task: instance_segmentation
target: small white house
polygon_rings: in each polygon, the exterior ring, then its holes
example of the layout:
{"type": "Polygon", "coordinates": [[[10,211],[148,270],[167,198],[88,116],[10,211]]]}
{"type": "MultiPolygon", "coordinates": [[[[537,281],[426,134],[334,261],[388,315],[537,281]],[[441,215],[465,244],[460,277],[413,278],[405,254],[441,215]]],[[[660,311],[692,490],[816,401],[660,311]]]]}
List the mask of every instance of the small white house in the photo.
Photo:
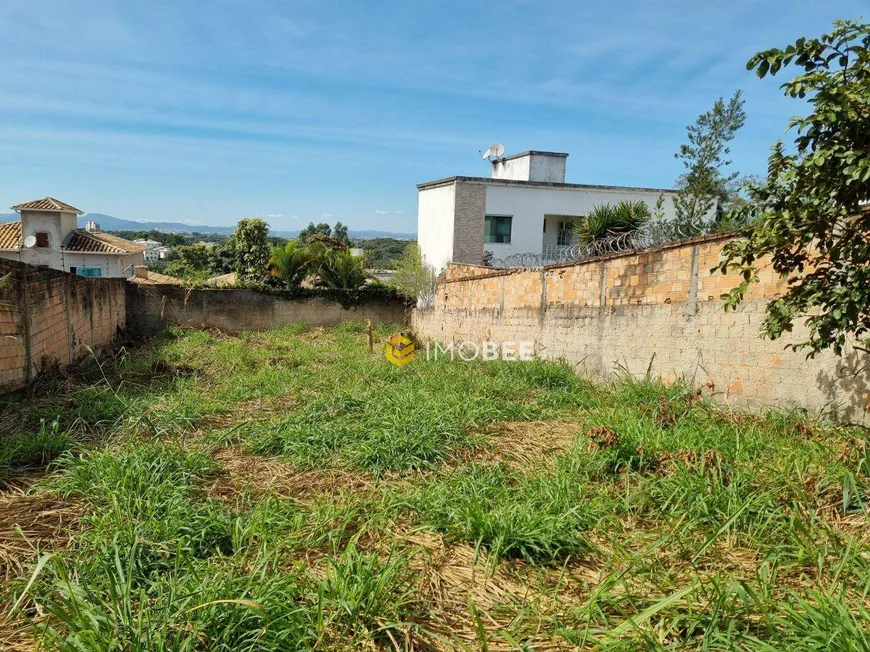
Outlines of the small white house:
{"type": "MultiPolygon", "coordinates": [[[[152,249],[160,247],[161,243],[157,241],[144,239],[139,239],[131,241],[136,244],[142,245],[148,249],[152,249]]],[[[98,224],[96,229],[99,230],[98,224]]]]}
{"type": "Polygon", "coordinates": [[[21,214],[19,221],[0,224],[0,258],[48,267],[84,276],[105,277],[130,277],[135,266],[143,264],[145,247],[99,231],[97,225],[89,224],[91,230],[77,228],[77,216],[83,212],[50,196],[15,206],[11,209],[21,214]]]}
{"type": "Polygon", "coordinates": [[[160,246],[158,242],[158,246],[146,248],[144,252],[143,251],[145,262],[154,262],[167,259],[171,251],[171,248],[164,246],[160,246]]]}
{"type": "Polygon", "coordinates": [[[565,183],[567,153],[528,151],[492,161],[490,178],[455,176],[418,185],[418,242],[425,262],[439,271],[450,262],[480,264],[485,250],[491,252],[494,258],[503,259],[514,254],[533,253],[555,260],[559,250],[576,243],[572,227],[595,206],[625,200],[646,202],[652,211],[660,195],[664,197],[664,219],[673,219],[675,215],[673,201],[677,191],[665,189],[565,183]]]}

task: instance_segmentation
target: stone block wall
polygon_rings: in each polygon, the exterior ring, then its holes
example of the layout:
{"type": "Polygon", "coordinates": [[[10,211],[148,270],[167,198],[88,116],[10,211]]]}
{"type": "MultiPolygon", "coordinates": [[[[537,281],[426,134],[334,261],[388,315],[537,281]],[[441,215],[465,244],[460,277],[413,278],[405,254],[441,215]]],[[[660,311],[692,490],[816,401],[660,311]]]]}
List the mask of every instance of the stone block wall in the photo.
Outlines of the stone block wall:
{"type": "Polygon", "coordinates": [[[707,236],[652,250],[530,270],[498,270],[469,266],[451,266],[439,280],[434,308],[414,310],[412,325],[419,339],[447,342],[534,341],[537,353],[544,359],[565,360],[583,374],[607,381],[625,372],[641,377],[650,369],[654,376],[709,386],[712,393],[724,402],[754,409],[775,406],[785,408],[800,407],[829,413],[844,421],[870,422],[870,381],[867,357],[853,350],[841,358],[828,351],[811,360],[784,347],[804,337],[800,324],[792,334],[772,342],[759,336],[766,302],[784,291],[785,286],[768,265],[760,271],[760,280],[737,311],[724,312],[720,296],[736,285],[739,279],[712,271],[729,237],[707,236]]]}
{"type": "Polygon", "coordinates": [[[56,365],[63,367],[73,364],[87,354],[88,347],[95,350],[109,344],[120,330],[126,328],[125,279],[85,278],[59,271],[10,261],[0,261],[0,276],[9,275],[5,286],[0,292],[0,392],[12,391],[26,386],[40,370],[56,365]]]}

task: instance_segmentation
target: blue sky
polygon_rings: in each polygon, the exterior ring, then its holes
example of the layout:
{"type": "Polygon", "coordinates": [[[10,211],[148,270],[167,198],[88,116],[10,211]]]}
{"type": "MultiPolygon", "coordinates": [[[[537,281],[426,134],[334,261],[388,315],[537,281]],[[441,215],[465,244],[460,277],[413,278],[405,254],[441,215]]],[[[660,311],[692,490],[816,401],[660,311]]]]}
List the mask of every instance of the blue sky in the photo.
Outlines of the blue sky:
{"type": "Polygon", "coordinates": [[[780,95],[778,79],[759,80],[744,67],[752,52],[827,31],[833,20],[869,14],[867,0],[728,0],[644,0],[359,2],[252,0],[118,2],[114,0],[3,0],[0,11],[0,209],[48,194],[87,210],[135,220],[174,220],[226,226],[245,216],[264,215],[276,230],[299,228],[312,220],[397,231],[416,231],[416,183],[453,175],[489,175],[477,152],[498,140],[511,153],[533,148],[569,152],[567,180],[571,182],[671,187],[681,168],[673,155],[685,137],[685,128],[718,97],[743,88],[749,120],[733,144],[734,170],[763,173],[769,146],[782,135],[787,119],[805,107],[780,95]]]}

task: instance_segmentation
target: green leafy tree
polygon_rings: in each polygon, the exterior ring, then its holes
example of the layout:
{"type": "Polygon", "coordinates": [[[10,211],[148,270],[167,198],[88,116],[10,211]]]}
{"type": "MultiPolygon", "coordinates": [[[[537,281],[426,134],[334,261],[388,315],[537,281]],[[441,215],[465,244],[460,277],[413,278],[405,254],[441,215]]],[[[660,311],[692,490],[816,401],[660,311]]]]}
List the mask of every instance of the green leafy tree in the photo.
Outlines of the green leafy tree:
{"type": "Polygon", "coordinates": [[[395,273],[390,282],[402,296],[425,303],[430,302],[434,295],[436,276],[434,268],[424,263],[421,251],[417,243],[411,243],[405,250],[395,267],[395,273]]]}
{"type": "MultiPolygon", "coordinates": [[[[210,274],[211,269],[208,249],[202,245],[187,245],[177,248],[177,258],[168,263],[165,268],[166,274],[180,278],[191,280],[205,280],[210,274]]],[[[156,272],[160,270],[157,266],[152,265],[156,272]]]]}
{"type": "Polygon", "coordinates": [[[299,286],[311,270],[314,259],[312,252],[297,240],[291,240],[282,248],[276,248],[269,261],[269,268],[272,275],[278,278],[287,285],[293,287],[299,286]]]}
{"type": "Polygon", "coordinates": [[[739,89],[727,103],[720,97],[714,104],[712,109],[700,115],[695,124],[687,127],[687,142],[682,145],[675,157],[681,160],[686,169],[676,183],[678,192],[674,200],[674,204],[677,220],[684,235],[702,231],[703,218],[715,207],[719,217],[727,206],[734,191],[733,182],[738,176],[737,171],[726,175],[722,170],[732,162],[726,158],[730,152],[728,144],[745,122],[746,117],[739,89]]]}
{"type": "Polygon", "coordinates": [[[235,268],[235,260],[236,256],[235,243],[235,238],[232,237],[224,242],[216,244],[210,251],[210,262],[211,270],[214,275],[221,275],[231,273],[235,268]]]}
{"type": "Polygon", "coordinates": [[[259,280],[266,276],[271,252],[268,240],[269,225],[258,217],[239,220],[234,236],[235,242],[235,270],[241,280],[259,280]]]}
{"type": "Polygon", "coordinates": [[[807,348],[809,357],[830,346],[839,355],[850,336],[865,348],[870,321],[870,212],[863,203],[870,198],[870,25],[838,20],[830,33],[817,38],[801,38],[784,49],[775,48],[754,54],[746,66],[762,77],[793,65],[802,72],[781,87],[788,98],[808,98],[810,114],[790,120],[789,127],[797,132],[792,152],[777,142],[770,156],[766,181],[748,186],[749,201],[732,209],[733,217],[752,225],[744,230],[745,238],[727,244],[719,270],[741,273],[742,282],[724,297],[726,309],[736,307],[753,283],[758,281],[758,268],[769,264],[788,282],[785,294],[768,303],[762,330],[771,339],[791,330],[799,318],[808,326],[808,337],[791,348],[807,348]]]}
{"type": "Polygon", "coordinates": [[[332,230],[332,237],[341,242],[348,247],[350,244],[350,239],[348,233],[348,227],[344,225],[338,220],[332,230]]]}
{"type": "Polygon", "coordinates": [[[325,223],[320,223],[316,225],[311,221],[308,226],[301,230],[297,238],[302,242],[306,242],[308,238],[320,234],[327,236],[331,236],[331,227],[325,223]]]}

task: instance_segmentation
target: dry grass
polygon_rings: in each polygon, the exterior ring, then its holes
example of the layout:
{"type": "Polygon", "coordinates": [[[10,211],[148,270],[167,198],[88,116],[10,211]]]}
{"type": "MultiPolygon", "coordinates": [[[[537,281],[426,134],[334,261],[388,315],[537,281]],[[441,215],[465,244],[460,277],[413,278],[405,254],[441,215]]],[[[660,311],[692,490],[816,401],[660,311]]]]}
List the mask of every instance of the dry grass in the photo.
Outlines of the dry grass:
{"type": "Polygon", "coordinates": [[[565,419],[554,420],[519,421],[499,422],[479,433],[487,438],[488,444],[477,449],[471,456],[472,461],[484,463],[502,463],[509,467],[518,469],[538,467],[571,449],[581,429],[577,422],[565,419]]]}
{"type": "Polygon", "coordinates": [[[228,499],[242,495],[261,496],[268,494],[276,496],[292,498],[302,502],[333,497],[348,490],[362,492],[371,488],[375,479],[372,474],[332,469],[299,470],[298,466],[290,462],[269,459],[249,454],[234,448],[224,448],[214,453],[223,470],[206,488],[207,495],[215,498],[228,499]]]}

